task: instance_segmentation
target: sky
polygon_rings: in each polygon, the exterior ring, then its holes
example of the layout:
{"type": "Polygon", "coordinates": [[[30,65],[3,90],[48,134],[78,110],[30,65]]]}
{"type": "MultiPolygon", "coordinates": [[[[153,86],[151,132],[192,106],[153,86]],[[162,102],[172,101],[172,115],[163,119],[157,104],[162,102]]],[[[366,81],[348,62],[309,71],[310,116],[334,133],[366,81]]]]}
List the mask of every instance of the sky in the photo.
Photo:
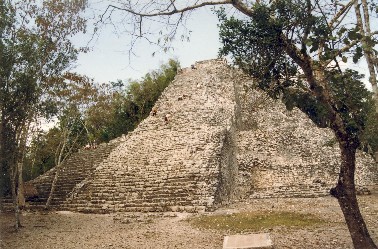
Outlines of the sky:
{"type": "MultiPolygon", "coordinates": [[[[193,64],[197,61],[216,58],[220,45],[217,26],[218,20],[215,14],[209,9],[202,8],[193,13],[187,23],[187,28],[191,30],[190,41],[182,41],[179,39],[173,42],[174,51],[166,52],[161,51],[152,56],[153,52],[158,48],[144,41],[138,42],[132,52],[136,55],[129,56],[129,47],[130,35],[126,34],[117,34],[112,26],[107,26],[101,30],[97,38],[90,42],[91,51],[85,54],[79,55],[77,65],[74,71],[89,76],[99,83],[105,83],[120,80],[139,79],[147,73],[153,70],[158,69],[161,64],[165,63],[171,58],[177,59],[181,64],[182,67],[187,67],[193,64]]],[[[74,42],[79,46],[84,46],[91,40],[92,34],[91,27],[86,35],[75,37],[74,42]]]]}
{"type": "MultiPolygon", "coordinates": [[[[98,83],[104,83],[113,82],[119,80],[137,80],[141,78],[147,73],[159,68],[161,64],[165,63],[171,58],[177,59],[180,63],[182,67],[187,67],[198,61],[216,58],[221,45],[219,39],[217,23],[218,25],[218,20],[215,14],[208,8],[200,8],[191,14],[186,26],[191,32],[190,38],[189,42],[178,39],[173,42],[174,51],[165,52],[161,51],[152,56],[152,55],[158,48],[145,41],[140,40],[134,47],[132,51],[133,55],[130,56],[129,49],[130,35],[122,32],[122,25],[116,23],[115,27],[109,25],[104,27],[101,31],[97,33],[96,39],[91,40],[93,33],[93,27],[89,26],[87,34],[78,36],[74,38],[74,43],[78,46],[85,46],[89,44],[91,51],[85,54],[79,55],[77,65],[74,71],[92,78],[98,83]]],[[[368,74],[366,64],[363,58],[359,64],[348,63],[344,68],[352,68],[366,75],[368,74]]],[[[97,15],[102,14],[106,7],[101,1],[95,5],[91,6],[97,15]]],[[[117,22],[124,16],[124,12],[114,12],[115,22],[117,22]]],[[[363,81],[370,90],[371,88],[366,76],[363,81]]],[[[154,37],[156,42],[159,35],[154,37]]]]}

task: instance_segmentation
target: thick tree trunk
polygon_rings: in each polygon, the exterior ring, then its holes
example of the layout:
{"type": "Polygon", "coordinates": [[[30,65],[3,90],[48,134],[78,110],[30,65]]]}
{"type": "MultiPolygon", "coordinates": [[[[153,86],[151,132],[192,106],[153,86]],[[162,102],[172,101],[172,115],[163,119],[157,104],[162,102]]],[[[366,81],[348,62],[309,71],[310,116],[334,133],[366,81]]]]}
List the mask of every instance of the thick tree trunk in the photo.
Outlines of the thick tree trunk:
{"type": "MultiPolygon", "coordinates": [[[[17,190],[18,186],[19,174],[16,161],[17,155],[17,150],[16,135],[14,131],[10,126],[6,124],[4,116],[1,117],[0,132],[0,141],[1,145],[0,150],[0,159],[1,175],[2,181],[6,181],[3,174],[7,173],[11,189],[10,188],[12,199],[13,205],[15,213],[15,227],[17,231],[21,225],[20,220],[20,212],[19,207],[17,190]]],[[[6,183],[0,182],[4,185],[1,187],[5,187],[6,183]]]]}
{"type": "Polygon", "coordinates": [[[364,220],[361,214],[357,200],[354,180],[355,170],[355,162],[356,146],[347,142],[340,142],[341,154],[341,164],[337,186],[331,190],[331,194],[338,199],[339,204],[344,215],[345,220],[352,238],[354,248],[359,249],[378,249],[371,238],[364,220]]]}

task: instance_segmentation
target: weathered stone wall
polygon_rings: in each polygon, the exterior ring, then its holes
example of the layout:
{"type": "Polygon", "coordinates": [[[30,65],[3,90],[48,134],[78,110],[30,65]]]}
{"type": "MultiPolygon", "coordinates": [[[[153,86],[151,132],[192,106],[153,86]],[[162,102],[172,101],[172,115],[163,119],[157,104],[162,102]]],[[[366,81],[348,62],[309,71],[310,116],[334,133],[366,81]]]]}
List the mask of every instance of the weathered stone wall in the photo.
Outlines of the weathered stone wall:
{"type": "MultiPolygon", "coordinates": [[[[263,93],[253,89],[253,83],[247,80],[239,87],[238,98],[241,107],[242,119],[237,139],[240,189],[241,196],[245,198],[297,196],[303,197],[327,195],[331,187],[335,186],[337,179],[340,162],[340,150],[331,129],[323,129],[316,127],[306,115],[297,109],[289,112],[279,100],[275,101],[271,100],[263,93]]],[[[377,166],[370,156],[358,151],[357,162],[356,185],[365,186],[377,183],[377,166]]]]}
{"type": "Polygon", "coordinates": [[[90,212],[135,211],[163,211],[174,210],[197,211],[206,209],[228,201],[232,198],[235,187],[237,170],[234,149],[235,117],[236,103],[234,97],[234,84],[231,72],[221,61],[206,61],[196,64],[196,69],[185,69],[164,92],[156,104],[157,114],[148,117],[132,132],[126,137],[126,142],[119,145],[80,187],[76,188],[70,199],[66,204],[67,208],[90,212]]]}
{"type": "MultiPolygon", "coordinates": [[[[239,198],[259,198],[285,196],[298,196],[303,197],[325,195],[336,182],[339,163],[339,150],[330,129],[319,129],[302,113],[296,109],[290,112],[278,101],[271,100],[263,93],[253,89],[253,84],[250,78],[237,71],[230,68],[220,59],[196,63],[196,69],[187,68],[182,71],[164,92],[155,106],[157,113],[148,117],[132,132],[105,153],[85,172],[66,170],[68,174],[60,180],[58,188],[65,189],[56,202],[59,208],[87,212],[142,211],[197,211],[211,209],[239,198]],[[75,180],[75,175],[80,175],[79,181],[75,180]],[[76,183],[68,186],[65,182],[76,183]]],[[[378,183],[377,174],[378,167],[368,155],[358,152],[357,184],[364,186],[378,183]]],[[[71,168],[80,168],[76,164],[86,164],[79,160],[72,163],[71,168]]],[[[46,180],[38,180],[34,182],[41,187],[46,180]]],[[[50,173],[43,177],[52,180],[50,173]]]]}
{"type": "MultiPolygon", "coordinates": [[[[110,152],[119,144],[124,140],[120,137],[109,142],[101,144],[96,148],[92,148],[88,150],[83,149],[69,157],[62,165],[59,173],[55,191],[52,199],[51,206],[59,209],[65,200],[67,195],[72,191],[74,187],[88,176],[98,165],[100,163],[107,158],[110,152]]],[[[52,168],[51,170],[33,180],[30,181],[26,184],[30,186],[35,186],[36,191],[35,196],[27,196],[26,194],[27,199],[33,199],[29,203],[30,205],[43,206],[46,202],[50,193],[52,182],[56,173],[56,168],[52,168]]]]}

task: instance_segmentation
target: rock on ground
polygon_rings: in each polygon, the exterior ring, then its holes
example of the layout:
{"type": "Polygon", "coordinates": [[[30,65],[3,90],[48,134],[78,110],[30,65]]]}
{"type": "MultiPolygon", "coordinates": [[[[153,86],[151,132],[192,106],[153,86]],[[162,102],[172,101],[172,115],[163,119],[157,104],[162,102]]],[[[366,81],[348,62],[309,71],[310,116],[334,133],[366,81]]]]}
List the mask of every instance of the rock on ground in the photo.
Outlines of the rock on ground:
{"type": "MultiPolygon", "coordinates": [[[[152,248],[156,249],[177,248],[222,248],[223,237],[232,233],[207,230],[200,230],[190,225],[185,219],[194,214],[170,213],[133,214],[129,213],[105,214],[104,215],[63,212],[37,213],[24,212],[22,218],[23,227],[20,232],[15,233],[12,227],[13,218],[12,214],[0,213],[0,248],[14,249],[69,248],[110,248],[147,249],[152,248]]],[[[253,200],[238,203],[219,209],[214,213],[225,213],[247,211],[289,211],[314,214],[328,221],[325,225],[298,230],[285,227],[276,227],[266,231],[259,231],[270,233],[276,249],[291,248],[304,248],[309,249],[322,248],[339,249],[353,248],[351,240],[341,212],[336,200],[330,197],[320,198],[281,198],[253,200]]],[[[360,207],[373,239],[378,243],[378,191],[374,190],[372,195],[359,197],[360,207]]]]}

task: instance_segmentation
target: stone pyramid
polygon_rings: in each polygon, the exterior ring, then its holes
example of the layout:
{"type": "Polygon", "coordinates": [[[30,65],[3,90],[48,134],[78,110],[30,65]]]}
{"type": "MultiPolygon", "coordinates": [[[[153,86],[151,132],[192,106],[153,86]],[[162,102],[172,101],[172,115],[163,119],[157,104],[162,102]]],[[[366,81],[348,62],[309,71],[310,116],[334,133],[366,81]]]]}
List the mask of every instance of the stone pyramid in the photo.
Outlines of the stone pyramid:
{"type": "MultiPolygon", "coordinates": [[[[163,93],[154,108],[155,112],[148,117],[132,132],[112,145],[106,155],[102,155],[96,162],[92,162],[88,170],[69,187],[64,186],[72,180],[68,176],[57,188],[67,189],[60,196],[63,200],[57,203],[55,208],[87,212],[146,211],[180,211],[195,212],[212,209],[238,199],[284,196],[288,197],[299,196],[303,197],[327,195],[329,190],[336,182],[339,163],[339,151],[330,130],[317,128],[304,114],[297,110],[288,112],[279,101],[272,101],[264,94],[251,88],[253,82],[240,72],[231,68],[222,60],[210,60],[196,63],[194,67],[183,69],[163,93]]],[[[357,183],[362,186],[378,184],[377,164],[367,155],[359,151],[358,162],[357,183]]],[[[51,183],[52,177],[42,177],[32,182],[39,191],[42,185],[51,183]]],[[[71,167],[81,168],[81,164],[65,164],[67,173],[71,167]]]]}

